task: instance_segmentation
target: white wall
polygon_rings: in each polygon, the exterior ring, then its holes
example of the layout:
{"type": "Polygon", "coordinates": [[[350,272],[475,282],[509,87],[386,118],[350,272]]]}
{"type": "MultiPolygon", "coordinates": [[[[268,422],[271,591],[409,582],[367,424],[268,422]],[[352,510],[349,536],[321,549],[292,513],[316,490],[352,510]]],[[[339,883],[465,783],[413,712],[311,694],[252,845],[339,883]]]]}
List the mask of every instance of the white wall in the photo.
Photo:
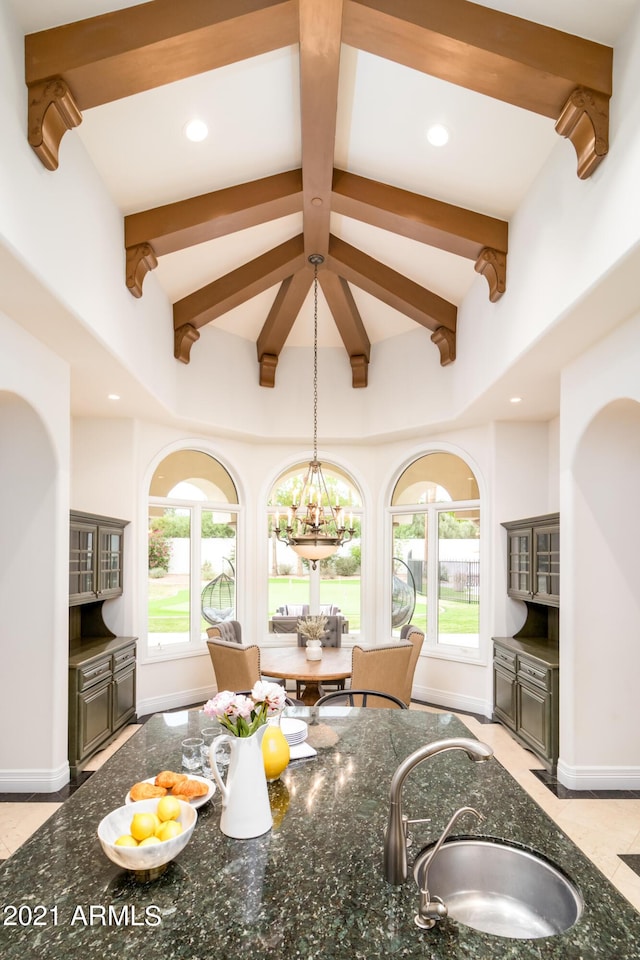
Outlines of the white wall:
{"type": "Polygon", "coordinates": [[[640,315],[636,315],[605,341],[592,349],[563,374],[562,388],[560,484],[562,557],[562,602],[560,610],[560,707],[560,773],[562,781],[575,789],[606,787],[637,789],[640,785],[640,699],[637,692],[640,673],[640,580],[637,575],[637,545],[640,540],[640,515],[636,507],[640,482],[640,379],[637,372],[640,349],[640,315]]]}
{"type": "Polygon", "coordinates": [[[0,312],[0,457],[0,493],[3,548],[0,557],[0,609],[2,613],[1,643],[3,667],[0,678],[0,792],[45,792],[58,790],[68,781],[67,738],[68,593],[68,480],[69,432],[68,409],[68,367],[0,312]]]}

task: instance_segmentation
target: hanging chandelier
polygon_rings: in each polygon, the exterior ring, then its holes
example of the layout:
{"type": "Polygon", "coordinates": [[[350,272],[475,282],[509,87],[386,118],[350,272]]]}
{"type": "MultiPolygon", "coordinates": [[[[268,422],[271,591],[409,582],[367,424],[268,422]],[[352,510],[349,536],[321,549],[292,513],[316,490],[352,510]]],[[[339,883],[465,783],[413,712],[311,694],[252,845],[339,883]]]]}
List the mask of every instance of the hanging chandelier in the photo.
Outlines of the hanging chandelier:
{"type": "Polygon", "coordinates": [[[332,556],[342,544],[351,540],[354,534],[353,515],[349,519],[349,527],[345,523],[344,508],[332,505],[317,454],[318,358],[318,266],[325,261],[321,254],[313,254],[308,258],[314,269],[314,358],[313,381],[313,457],[307,468],[299,498],[287,510],[286,520],[281,521],[278,512],[275,516],[275,528],[277,539],[291,547],[300,557],[309,561],[315,571],[318,562],[332,556]],[[285,529],[280,529],[283,521],[285,529]]]}

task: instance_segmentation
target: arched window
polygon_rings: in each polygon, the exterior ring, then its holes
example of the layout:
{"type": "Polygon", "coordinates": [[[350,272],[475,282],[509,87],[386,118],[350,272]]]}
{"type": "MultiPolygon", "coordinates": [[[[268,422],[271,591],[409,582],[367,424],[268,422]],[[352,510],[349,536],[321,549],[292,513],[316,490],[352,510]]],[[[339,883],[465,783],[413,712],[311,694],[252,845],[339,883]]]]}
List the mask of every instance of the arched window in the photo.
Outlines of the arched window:
{"type": "Polygon", "coordinates": [[[235,569],[238,516],[238,496],[234,482],[225,468],[210,455],[196,450],[181,450],[165,457],[154,471],[149,490],[148,615],[148,647],[152,654],[173,646],[185,651],[190,645],[200,650],[208,626],[220,620],[234,618],[237,604],[235,569]]]}
{"type": "Polygon", "coordinates": [[[296,619],[307,614],[320,614],[343,617],[339,625],[343,633],[359,634],[361,619],[361,558],[362,502],[360,493],[353,479],[338,467],[322,462],[322,470],[332,504],[344,508],[346,526],[354,528],[354,536],[329,558],[318,562],[316,569],[306,560],[302,559],[275,535],[276,517],[281,518],[300,492],[301,479],[308,469],[308,463],[295,464],[279,476],[270,493],[267,510],[267,535],[269,540],[268,585],[268,614],[270,631],[296,633],[296,619]]]}
{"type": "Polygon", "coordinates": [[[403,624],[410,621],[425,631],[426,645],[462,655],[476,656],[479,647],[480,509],[478,482],[468,464],[456,455],[439,452],[422,456],[407,467],[396,482],[391,501],[393,576],[392,630],[397,636],[403,624]],[[412,609],[409,600],[412,596],[416,600],[412,609]]]}

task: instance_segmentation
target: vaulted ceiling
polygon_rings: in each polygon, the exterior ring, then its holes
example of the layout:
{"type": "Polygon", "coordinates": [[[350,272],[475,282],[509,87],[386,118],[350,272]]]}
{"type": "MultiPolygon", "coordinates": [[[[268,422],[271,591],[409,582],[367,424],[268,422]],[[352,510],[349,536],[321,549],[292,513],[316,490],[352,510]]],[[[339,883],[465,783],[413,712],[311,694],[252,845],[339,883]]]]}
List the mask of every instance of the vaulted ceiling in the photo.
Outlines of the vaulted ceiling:
{"type": "Polygon", "coordinates": [[[607,45],[465,0],[176,0],[155,0],[28,34],[25,41],[29,144],[51,172],[64,162],[63,136],[86,119],[86,145],[106,180],[120,162],[120,181],[138,184],[139,198],[113,189],[123,213],[127,287],[134,298],[143,296],[145,276],[173,259],[200,250],[212,253],[192,275],[188,292],[170,279],[165,288],[173,303],[175,358],[186,364],[204,325],[237,318],[239,309],[256,309],[263,315],[255,334],[260,385],[275,386],[277,361],[309,296],[317,257],[320,288],[350,361],[353,387],[367,386],[372,341],[369,315],[382,303],[392,324],[397,313],[428,331],[443,365],[455,361],[457,305],[476,272],[486,279],[486,296],[495,303],[508,288],[508,220],[549,151],[551,130],[574,144],[577,177],[587,179],[607,154],[609,105],[612,88],[612,49],[607,45]],[[494,104],[497,130],[518,138],[517,113],[527,117],[522,152],[507,159],[523,176],[515,189],[501,175],[499,138],[488,156],[485,131],[474,131],[472,111],[467,113],[471,139],[464,160],[465,178],[479,169],[495,173],[468,203],[460,176],[448,184],[443,170],[431,178],[427,162],[414,175],[406,165],[402,141],[378,145],[378,156],[396,150],[382,177],[366,175],[377,166],[362,161],[354,129],[397,113],[401,125],[421,78],[431,84],[430,94],[444,102],[450,88],[463,90],[480,115],[484,103],[494,104]],[[126,111],[133,102],[139,105],[133,141],[152,123],[144,105],[162,118],[162,101],[151,101],[152,91],[185,91],[185,110],[198,78],[208,81],[210,99],[238,124],[215,148],[236,158],[223,170],[212,153],[199,169],[154,143],[155,153],[141,159],[127,153],[126,111]],[[252,85],[247,93],[257,111],[249,122],[257,127],[261,109],[271,121],[272,136],[244,151],[247,119],[236,105],[248,74],[252,85]],[[448,296],[436,267],[428,284],[422,278],[419,264],[435,253],[436,265],[452,258],[461,283],[448,296]],[[175,176],[159,203],[146,204],[144,178],[153,182],[156,167],[175,176]],[[123,133],[117,159],[94,117],[110,116],[123,133]],[[225,257],[221,241],[234,253],[232,268],[220,273],[225,257]],[[356,109],[368,98],[361,88],[369,88],[369,112],[362,120],[356,109]],[[286,149],[277,154],[279,108],[285,117],[279,132],[286,149]],[[289,88],[270,86],[278,70],[289,88]]]}

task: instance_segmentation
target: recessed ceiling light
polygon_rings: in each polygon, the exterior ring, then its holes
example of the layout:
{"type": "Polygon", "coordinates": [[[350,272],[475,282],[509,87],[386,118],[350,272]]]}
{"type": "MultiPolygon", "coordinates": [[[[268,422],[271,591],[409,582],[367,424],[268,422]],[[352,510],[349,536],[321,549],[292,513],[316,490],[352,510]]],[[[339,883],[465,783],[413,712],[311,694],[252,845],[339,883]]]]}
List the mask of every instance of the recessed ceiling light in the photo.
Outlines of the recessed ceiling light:
{"type": "Polygon", "coordinates": [[[114,394],[109,394],[108,397],[109,400],[116,401],[121,400],[120,395],[114,394]]]}
{"type": "Polygon", "coordinates": [[[199,142],[204,140],[208,135],[208,128],[204,121],[197,119],[193,119],[186,124],[184,128],[185,135],[191,142],[199,142]]]}
{"type": "Polygon", "coordinates": [[[427,130],[427,138],[430,144],[434,146],[443,146],[449,141],[449,133],[446,127],[441,124],[434,124],[427,130]]]}
{"type": "Polygon", "coordinates": [[[513,404],[517,404],[521,402],[522,402],[522,398],[518,396],[515,396],[510,398],[510,402],[513,404]]]}

